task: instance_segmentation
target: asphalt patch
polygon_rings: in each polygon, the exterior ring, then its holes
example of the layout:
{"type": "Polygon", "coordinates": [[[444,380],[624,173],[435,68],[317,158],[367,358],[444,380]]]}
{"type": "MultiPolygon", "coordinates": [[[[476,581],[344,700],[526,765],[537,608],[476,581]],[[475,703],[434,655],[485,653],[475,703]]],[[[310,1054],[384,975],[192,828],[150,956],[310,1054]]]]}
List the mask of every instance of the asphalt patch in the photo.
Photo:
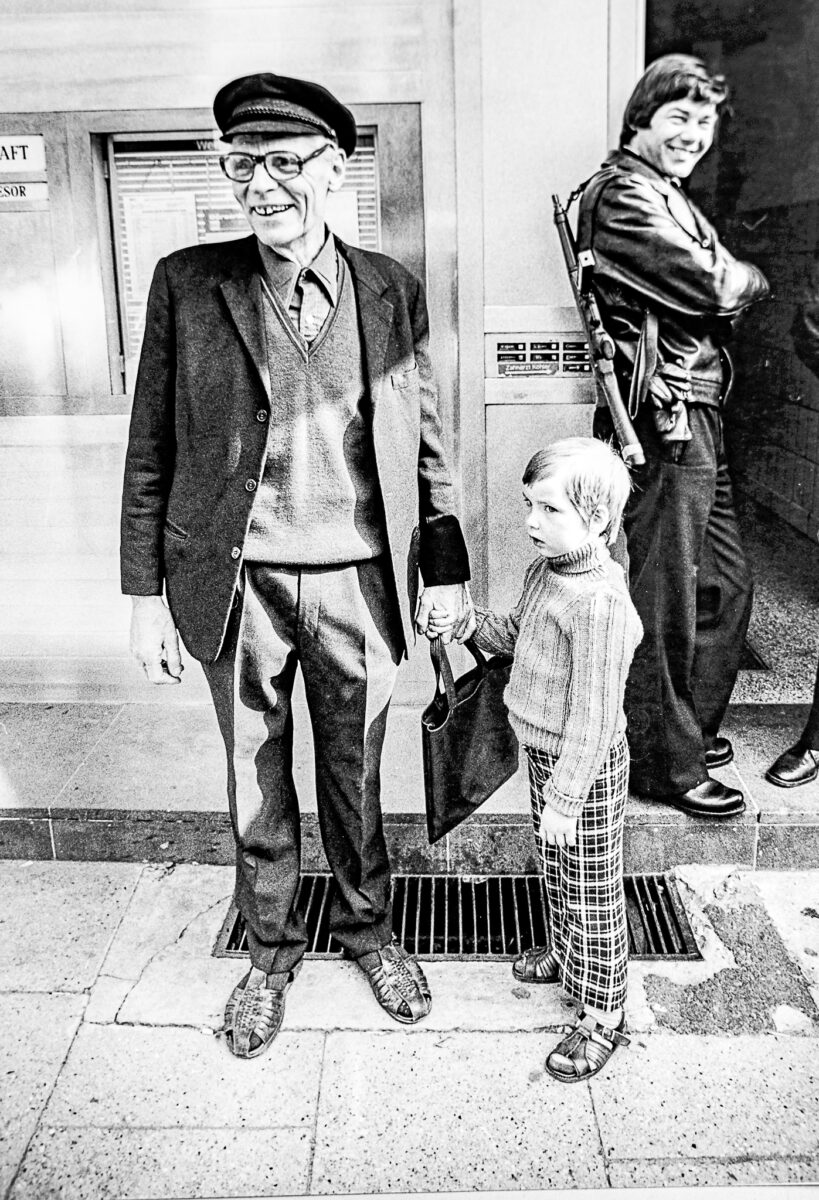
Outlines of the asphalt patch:
{"type": "Polygon", "coordinates": [[[708,980],[684,986],[658,975],[648,975],[645,980],[645,993],[659,1026],[682,1033],[709,1034],[775,1032],[774,1010],[783,1005],[793,1008],[819,1026],[819,1013],[803,975],[788,953],[777,930],[764,907],[754,904],[745,904],[727,910],[715,905],[707,906],[704,911],[719,937],[733,954],[737,966],[720,969],[708,980]]]}

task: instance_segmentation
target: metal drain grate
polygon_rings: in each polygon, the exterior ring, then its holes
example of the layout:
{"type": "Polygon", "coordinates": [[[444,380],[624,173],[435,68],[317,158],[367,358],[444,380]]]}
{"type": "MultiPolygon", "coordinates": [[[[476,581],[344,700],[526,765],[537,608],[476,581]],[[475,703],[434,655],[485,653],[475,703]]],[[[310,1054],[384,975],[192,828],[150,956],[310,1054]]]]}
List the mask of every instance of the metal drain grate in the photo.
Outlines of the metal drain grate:
{"type": "MultiPolygon", "coordinates": [[[[475,877],[432,875],[406,875],[393,878],[393,927],[396,938],[420,960],[503,960],[517,955],[526,947],[545,944],[547,899],[541,875],[475,877]]],[[[628,928],[629,956],[634,959],[697,959],[701,957],[674,883],[666,874],[629,875],[624,879],[628,928]]],[[[306,874],[301,877],[297,903],[306,920],[308,935],[307,958],[336,958],[342,950],[329,931],[329,908],[335,884],[330,874],[306,874]]],[[[247,957],[245,921],[231,904],[213,952],[216,957],[247,957]]]]}

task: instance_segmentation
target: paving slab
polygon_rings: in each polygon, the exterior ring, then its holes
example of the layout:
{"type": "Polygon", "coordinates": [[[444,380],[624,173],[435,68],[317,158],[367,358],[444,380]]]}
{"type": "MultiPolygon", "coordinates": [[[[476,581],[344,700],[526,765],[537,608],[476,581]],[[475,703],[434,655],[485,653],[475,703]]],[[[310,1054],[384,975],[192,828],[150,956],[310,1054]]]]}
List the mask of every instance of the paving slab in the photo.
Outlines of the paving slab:
{"type": "Polygon", "coordinates": [[[62,1129],[42,1128],[33,1140],[8,1200],[126,1200],[162,1200],[175,1196],[190,1198],[301,1195],[306,1194],[312,1146],[309,1129],[238,1130],[234,1129],[62,1129]]]}
{"type": "Polygon", "coordinates": [[[641,1159],[617,1161],[608,1164],[608,1174],[611,1187],[632,1188],[708,1188],[710,1196],[712,1188],[740,1186],[744,1188],[776,1184],[789,1185],[801,1185],[819,1180],[819,1156],[789,1158],[715,1159],[641,1159]]]}
{"type": "Polygon", "coordinates": [[[322,1193],[450,1191],[606,1186],[604,1160],[587,1087],[558,1089],[543,1071],[545,1039],[535,1034],[430,1034],[408,1038],[395,1034],[334,1033],[328,1036],[317,1128],[311,1192],[322,1193]]]}
{"type": "Polygon", "coordinates": [[[20,995],[0,995],[0,1027],[4,1031],[0,1046],[0,1074],[3,1084],[0,1094],[0,1195],[5,1195],[36,1127],[41,1112],[51,1092],[81,1020],[86,999],[77,995],[20,995]]]}
{"type": "Polygon", "coordinates": [[[182,706],[147,703],[123,705],[118,721],[105,734],[55,802],[55,807],[144,810],[215,811],[226,809],[226,759],[214,713],[209,707],[201,705],[182,706]]]}
{"type": "Polygon", "coordinates": [[[766,909],[786,946],[801,970],[810,988],[815,1002],[819,1005],[819,871],[767,871],[756,874],[754,882],[765,904],[766,909]]]}
{"type": "Polygon", "coordinates": [[[121,711],[121,705],[0,703],[0,809],[39,808],[54,802],[65,785],[121,711]]]}
{"type": "Polygon", "coordinates": [[[84,991],[93,985],[111,940],[131,898],[143,867],[137,864],[25,862],[5,862],[0,877],[0,987],[7,991],[84,991]]]}
{"type": "Polygon", "coordinates": [[[324,1044],[323,1033],[281,1033],[267,1052],[258,1058],[247,1062],[233,1057],[225,1045],[209,1031],[85,1024],[78,1034],[44,1114],[42,1124],[53,1127],[242,1128],[270,1129],[310,1126],[315,1119],[324,1044]]]}
{"type": "Polygon", "coordinates": [[[755,1159],[819,1155],[819,1062],[803,1039],[781,1035],[720,1037],[653,1033],[633,1039],[630,1047],[614,1059],[607,1070],[589,1082],[604,1148],[608,1161],[624,1159],[755,1159]]]}

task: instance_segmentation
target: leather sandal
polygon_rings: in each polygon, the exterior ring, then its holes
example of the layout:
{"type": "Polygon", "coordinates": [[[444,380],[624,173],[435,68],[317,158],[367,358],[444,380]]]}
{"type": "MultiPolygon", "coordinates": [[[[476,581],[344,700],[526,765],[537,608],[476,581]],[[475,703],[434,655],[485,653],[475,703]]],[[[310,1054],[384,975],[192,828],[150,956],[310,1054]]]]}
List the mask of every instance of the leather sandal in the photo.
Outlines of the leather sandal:
{"type": "Polygon", "coordinates": [[[562,1082],[571,1083],[589,1079],[598,1073],[606,1064],[617,1047],[629,1045],[630,1039],[622,1032],[626,1022],[624,1016],[616,1029],[606,1027],[587,1014],[583,1014],[573,1029],[554,1049],[546,1059],[545,1068],[550,1075],[562,1082]]]}
{"type": "Polygon", "coordinates": [[[512,963],[512,972],[517,981],[533,984],[545,984],[557,982],[560,976],[560,969],[558,959],[550,947],[539,946],[527,949],[512,963]]]}
{"type": "Polygon", "coordinates": [[[253,1058],[263,1053],[274,1039],[280,1030],[284,1014],[286,993],[294,980],[298,970],[266,974],[254,966],[233,990],[226,1005],[222,1033],[232,1054],[241,1058],[253,1058]]]}
{"type": "Polygon", "coordinates": [[[353,959],[367,976],[375,996],[382,1008],[397,1021],[413,1025],[429,1013],[431,1006],[431,995],[428,983],[420,966],[401,945],[394,940],[379,949],[353,959]]]}

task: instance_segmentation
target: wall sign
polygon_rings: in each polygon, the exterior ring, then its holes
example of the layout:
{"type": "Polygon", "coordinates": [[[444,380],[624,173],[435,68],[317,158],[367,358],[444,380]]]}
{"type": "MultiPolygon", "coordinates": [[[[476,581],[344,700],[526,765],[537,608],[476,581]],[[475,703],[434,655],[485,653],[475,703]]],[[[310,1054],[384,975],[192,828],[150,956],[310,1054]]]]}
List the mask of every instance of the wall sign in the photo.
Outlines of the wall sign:
{"type": "Polygon", "coordinates": [[[12,135],[0,135],[0,176],[11,175],[27,175],[45,172],[46,168],[44,139],[43,135],[16,134],[12,135]]]}
{"type": "Polygon", "coordinates": [[[0,178],[0,205],[18,204],[23,202],[48,200],[48,184],[44,182],[4,182],[0,178]]]}

